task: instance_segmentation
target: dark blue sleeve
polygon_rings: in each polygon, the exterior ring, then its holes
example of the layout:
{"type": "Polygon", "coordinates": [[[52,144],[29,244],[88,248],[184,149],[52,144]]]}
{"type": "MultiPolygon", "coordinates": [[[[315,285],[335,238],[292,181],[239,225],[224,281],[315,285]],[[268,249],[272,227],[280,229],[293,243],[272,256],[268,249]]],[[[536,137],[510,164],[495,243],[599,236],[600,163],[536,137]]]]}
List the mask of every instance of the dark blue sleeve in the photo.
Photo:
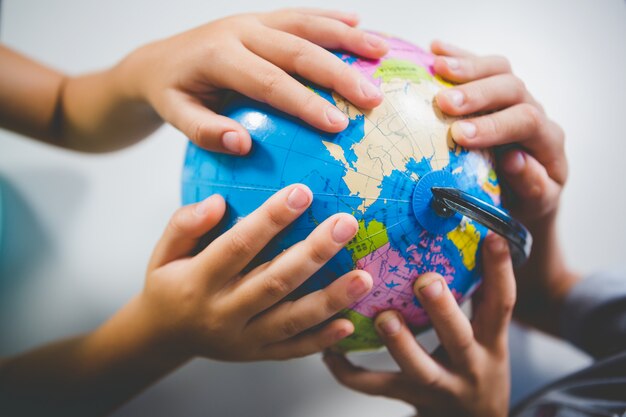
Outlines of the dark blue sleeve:
{"type": "Polygon", "coordinates": [[[600,273],[587,277],[574,286],[566,298],[561,313],[561,329],[563,337],[590,354],[597,358],[605,357],[626,350],[626,270],[609,273],[600,273]]]}

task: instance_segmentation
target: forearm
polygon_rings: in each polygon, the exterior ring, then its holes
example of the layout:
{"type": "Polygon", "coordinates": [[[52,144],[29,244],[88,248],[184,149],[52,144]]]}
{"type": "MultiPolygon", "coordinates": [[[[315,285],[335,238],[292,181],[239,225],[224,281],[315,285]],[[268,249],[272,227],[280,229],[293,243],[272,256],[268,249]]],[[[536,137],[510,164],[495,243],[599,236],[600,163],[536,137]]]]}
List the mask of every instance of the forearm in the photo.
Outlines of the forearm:
{"type": "Polygon", "coordinates": [[[74,77],[70,77],[49,68],[5,47],[0,46],[0,57],[2,64],[0,71],[0,126],[53,145],[88,152],[101,152],[118,149],[130,145],[157,129],[163,122],[143,98],[137,87],[142,76],[132,63],[137,59],[126,59],[108,70],[74,77]]]}
{"type": "Polygon", "coordinates": [[[93,333],[47,346],[0,362],[0,410],[2,415],[44,415],[85,416],[102,415],[111,411],[164,375],[184,363],[185,359],[181,356],[163,352],[142,318],[138,299],[135,299],[93,333]]]}
{"type": "Polygon", "coordinates": [[[539,329],[558,336],[561,307],[570,289],[580,280],[580,276],[569,268],[566,263],[558,239],[557,212],[533,224],[528,226],[534,238],[531,256],[526,264],[516,271],[519,295],[515,313],[516,318],[539,329]]]}
{"type": "Polygon", "coordinates": [[[84,75],[68,79],[62,90],[60,102],[61,122],[56,137],[57,144],[67,148],[90,152],[102,152],[120,149],[136,142],[153,132],[162,124],[162,120],[140,94],[138,86],[141,75],[134,65],[135,58],[131,56],[108,70],[84,75]]]}

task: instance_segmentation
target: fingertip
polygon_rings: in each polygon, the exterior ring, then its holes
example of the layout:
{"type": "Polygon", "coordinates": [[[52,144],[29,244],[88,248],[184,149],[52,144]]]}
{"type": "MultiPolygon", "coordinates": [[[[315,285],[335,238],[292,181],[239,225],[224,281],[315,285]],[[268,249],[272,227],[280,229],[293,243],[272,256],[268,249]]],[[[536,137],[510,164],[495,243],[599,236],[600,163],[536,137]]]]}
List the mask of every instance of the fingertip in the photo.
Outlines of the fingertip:
{"type": "Polygon", "coordinates": [[[217,194],[214,194],[195,204],[194,213],[200,217],[204,217],[210,213],[223,212],[225,209],[225,201],[221,195],[217,194]]]}
{"type": "Polygon", "coordinates": [[[307,207],[311,204],[313,199],[313,195],[309,187],[303,184],[293,184],[288,191],[286,203],[290,209],[298,211],[302,210],[307,207]]]}
{"type": "Polygon", "coordinates": [[[469,121],[466,120],[462,121],[457,121],[452,124],[450,128],[451,135],[456,142],[463,146],[470,144],[472,140],[476,138],[477,134],[477,128],[475,124],[469,121]]]}
{"type": "Polygon", "coordinates": [[[420,290],[428,286],[434,282],[439,281],[445,281],[444,277],[438,273],[432,272],[426,272],[417,278],[413,286],[413,290],[415,295],[419,297],[422,295],[420,290]]]}
{"type": "Polygon", "coordinates": [[[339,319],[335,319],[332,324],[335,327],[334,332],[334,343],[335,343],[349,336],[354,333],[355,329],[354,324],[350,320],[343,318],[339,319]]]}
{"type": "Polygon", "coordinates": [[[349,299],[354,301],[358,301],[371,291],[373,284],[373,280],[371,276],[368,272],[361,270],[357,270],[353,271],[354,275],[350,281],[347,288],[347,294],[349,299]]]}
{"type": "Polygon", "coordinates": [[[527,158],[526,153],[519,150],[514,150],[503,155],[500,160],[500,166],[504,173],[510,175],[514,175],[518,174],[522,172],[526,164],[527,158]]]}
{"type": "Polygon", "coordinates": [[[508,256],[509,252],[509,248],[506,240],[502,237],[494,233],[490,233],[485,240],[485,246],[488,252],[491,256],[491,258],[494,256],[501,258],[508,256]]]}
{"type": "Polygon", "coordinates": [[[358,231],[358,221],[351,215],[347,213],[340,213],[336,215],[336,219],[331,232],[334,241],[338,243],[344,244],[354,237],[358,231]]]}
{"type": "Polygon", "coordinates": [[[336,107],[331,105],[326,108],[325,114],[329,125],[324,129],[330,132],[335,133],[342,131],[348,126],[349,122],[348,116],[336,107]]]}
{"type": "Polygon", "coordinates": [[[465,95],[461,89],[453,88],[447,88],[438,92],[435,98],[438,106],[444,113],[452,115],[461,115],[464,113],[461,109],[465,103],[465,95]]]}
{"type": "Polygon", "coordinates": [[[438,55],[442,54],[444,50],[442,47],[443,43],[444,44],[441,40],[437,39],[436,39],[432,41],[430,45],[431,52],[437,55],[438,55]]]}
{"type": "Polygon", "coordinates": [[[380,336],[385,337],[389,337],[393,336],[397,334],[401,331],[403,324],[403,320],[400,314],[395,311],[389,310],[381,313],[377,316],[374,323],[377,331],[380,336]]]}

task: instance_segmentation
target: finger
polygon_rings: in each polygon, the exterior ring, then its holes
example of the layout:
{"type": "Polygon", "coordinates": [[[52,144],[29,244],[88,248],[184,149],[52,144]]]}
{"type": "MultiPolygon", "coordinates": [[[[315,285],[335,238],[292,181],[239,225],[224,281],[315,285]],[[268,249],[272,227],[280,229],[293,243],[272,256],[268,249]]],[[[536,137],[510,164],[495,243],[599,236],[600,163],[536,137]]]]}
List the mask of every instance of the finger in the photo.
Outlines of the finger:
{"type": "Polygon", "coordinates": [[[518,197],[517,204],[521,207],[523,212],[532,212],[534,216],[540,217],[555,210],[558,203],[558,197],[562,187],[549,177],[545,167],[538,162],[534,157],[521,150],[513,150],[504,154],[498,161],[498,166],[500,174],[513,193],[518,197]]]}
{"type": "Polygon", "coordinates": [[[295,184],[279,191],[271,197],[260,207],[240,221],[231,229],[217,238],[196,257],[205,271],[205,276],[222,277],[214,281],[222,283],[239,273],[269,242],[274,236],[301,215],[310,204],[312,200],[311,191],[305,186],[301,184],[295,184]]]}
{"type": "Polygon", "coordinates": [[[318,16],[325,17],[337,20],[342,22],[348,25],[353,27],[358,25],[359,21],[359,17],[356,13],[332,10],[313,8],[294,8],[290,10],[301,13],[318,16]]]}
{"type": "Polygon", "coordinates": [[[426,273],[418,278],[414,286],[414,292],[425,309],[442,344],[454,364],[465,365],[473,363],[478,356],[478,345],[475,340],[471,324],[460,308],[442,276],[435,273],[426,273]]]}
{"type": "Polygon", "coordinates": [[[162,117],[183,133],[195,144],[205,149],[216,152],[240,155],[247,154],[251,147],[251,139],[247,130],[234,120],[215,113],[206,107],[198,100],[178,91],[173,91],[167,94],[162,117]]]}
{"type": "Polygon", "coordinates": [[[442,55],[454,57],[467,57],[476,56],[471,52],[466,50],[458,47],[449,43],[444,42],[440,40],[434,40],[431,44],[431,50],[434,54],[438,55],[442,55]]]}
{"type": "Polygon", "coordinates": [[[414,336],[406,325],[400,315],[394,311],[386,311],[377,316],[375,322],[375,326],[379,335],[387,347],[389,352],[398,364],[403,372],[419,384],[432,387],[445,386],[447,377],[445,369],[435,362],[431,356],[426,353],[423,349],[416,341],[414,336]]]}
{"type": "Polygon", "coordinates": [[[231,65],[223,80],[223,87],[237,91],[257,101],[264,102],[277,109],[299,118],[316,128],[330,132],[340,132],[348,125],[348,117],[335,106],[319,95],[307,88],[280,68],[247,50],[239,54],[238,62],[231,65]],[[248,70],[255,67],[254,71],[248,70]]]}
{"type": "Polygon", "coordinates": [[[381,57],[387,53],[389,49],[387,42],[380,36],[357,29],[331,18],[315,16],[299,15],[301,16],[279,15],[270,26],[281,31],[287,32],[299,37],[305,39],[328,49],[340,49],[352,52],[356,54],[367,58],[376,59],[381,57]]]}
{"type": "Polygon", "coordinates": [[[511,66],[509,62],[506,58],[499,56],[436,56],[433,65],[435,72],[445,79],[458,83],[464,83],[481,79],[496,75],[511,73],[511,66]]]}
{"type": "Polygon", "coordinates": [[[336,280],[327,287],[305,296],[295,301],[284,302],[254,318],[248,325],[248,329],[260,340],[271,342],[281,341],[297,335],[329,319],[366,295],[372,288],[372,278],[366,271],[351,271],[336,280]]]}
{"type": "Polygon", "coordinates": [[[437,104],[444,113],[457,116],[468,115],[475,113],[500,109],[524,102],[530,103],[534,103],[523,82],[518,78],[511,74],[502,74],[475,81],[442,90],[436,95],[437,104]]]}
{"type": "Polygon", "coordinates": [[[253,271],[236,286],[232,292],[232,296],[244,300],[246,307],[245,314],[251,316],[265,310],[284,298],[318,270],[346,245],[348,241],[353,238],[358,230],[358,223],[355,218],[345,213],[339,213],[327,219],[320,225],[303,241],[288,249],[277,259],[271,262],[267,267],[258,271],[253,271]]]}
{"type": "Polygon", "coordinates": [[[220,221],[224,214],[225,210],[225,203],[222,197],[218,195],[212,195],[201,202],[185,206],[177,210],[171,218],[161,238],[156,245],[149,263],[148,270],[152,270],[179,258],[189,256],[201,237],[213,228],[220,221]]]}
{"type": "Polygon", "coordinates": [[[487,148],[505,144],[518,143],[530,151],[533,156],[545,167],[550,177],[562,186],[567,178],[567,164],[564,151],[564,134],[560,127],[555,123],[547,119],[544,113],[531,104],[522,103],[491,114],[454,122],[451,127],[451,133],[454,140],[460,145],[467,148],[487,148]]]}
{"type": "Polygon", "coordinates": [[[287,359],[306,356],[311,354],[320,352],[332,346],[354,332],[354,326],[348,319],[337,319],[318,330],[308,333],[303,334],[287,340],[267,345],[263,350],[263,357],[273,359],[287,359]]]}
{"type": "Polygon", "coordinates": [[[494,349],[506,349],[508,334],[508,325],[510,321],[516,298],[516,284],[508,246],[505,239],[495,234],[491,234],[486,238],[483,248],[483,278],[481,298],[474,313],[474,328],[476,332],[476,338],[483,346],[494,349]]]}
{"type": "Polygon", "coordinates": [[[272,29],[268,29],[261,36],[256,36],[246,45],[251,51],[288,72],[297,74],[314,83],[331,89],[337,92],[357,106],[364,108],[372,108],[381,103],[382,99],[382,94],[380,90],[356,71],[336,56],[321,47],[302,38],[272,29]]]}
{"type": "Polygon", "coordinates": [[[371,395],[378,395],[396,398],[400,399],[401,395],[397,395],[404,390],[404,387],[410,383],[398,373],[390,372],[380,372],[370,371],[352,364],[345,356],[336,354],[324,354],[324,362],[336,380],[341,384],[347,387],[360,392],[371,395]]]}

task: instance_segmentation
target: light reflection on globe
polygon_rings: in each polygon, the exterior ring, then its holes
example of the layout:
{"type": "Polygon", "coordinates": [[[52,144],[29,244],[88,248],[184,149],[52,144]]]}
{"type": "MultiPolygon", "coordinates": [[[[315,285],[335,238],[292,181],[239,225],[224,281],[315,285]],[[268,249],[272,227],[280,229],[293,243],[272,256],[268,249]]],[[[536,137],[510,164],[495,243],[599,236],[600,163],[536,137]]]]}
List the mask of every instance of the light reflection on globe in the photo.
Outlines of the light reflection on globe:
{"type": "Polygon", "coordinates": [[[345,53],[336,53],[340,58],[381,88],[385,96],[383,103],[373,110],[363,111],[353,106],[335,93],[312,86],[315,92],[338,106],[350,119],[349,128],[338,134],[322,133],[285,114],[243,97],[234,98],[224,110],[224,114],[238,121],[249,130],[253,140],[252,152],[244,158],[210,153],[189,143],[183,174],[183,204],[199,201],[214,193],[223,195],[229,205],[223,231],[254,210],[276,191],[292,183],[304,183],[313,191],[314,201],[305,214],[268,246],[255,262],[266,261],[307,236],[321,221],[338,212],[351,213],[359,222],[359,233],[340,253],[296,291],[297,296],[323,288],[338,277],[355,268],[367,270],[374,279],[374,287],[370,294],[342,313],[355,324],[355,333],[338,345],[345,351],[376,348],[381,344],[373,326],[373,320],[380,311],[391,309],[399,310],[415,334],[428,328],[428,318],[413,294],[412,286],[418,275],[427,272],[437,272],[444,276],[457,300],[461,302],[469,297],[480,281],[479,250],[488,229],[460,215],[445,219],[435,216],[430,205],[430,185],[452,185],[491,204],[500,206],[500,190],[490,154],[486,152],[469,151],[455,145],[449,136],[449,124],[454,120],[444,116],[434,104],[434,95],[448,84],[433,74],[433,56],[416,46],[395,38],[387,38],[391,51],[379,61],[365,60],[345,53]]]}

